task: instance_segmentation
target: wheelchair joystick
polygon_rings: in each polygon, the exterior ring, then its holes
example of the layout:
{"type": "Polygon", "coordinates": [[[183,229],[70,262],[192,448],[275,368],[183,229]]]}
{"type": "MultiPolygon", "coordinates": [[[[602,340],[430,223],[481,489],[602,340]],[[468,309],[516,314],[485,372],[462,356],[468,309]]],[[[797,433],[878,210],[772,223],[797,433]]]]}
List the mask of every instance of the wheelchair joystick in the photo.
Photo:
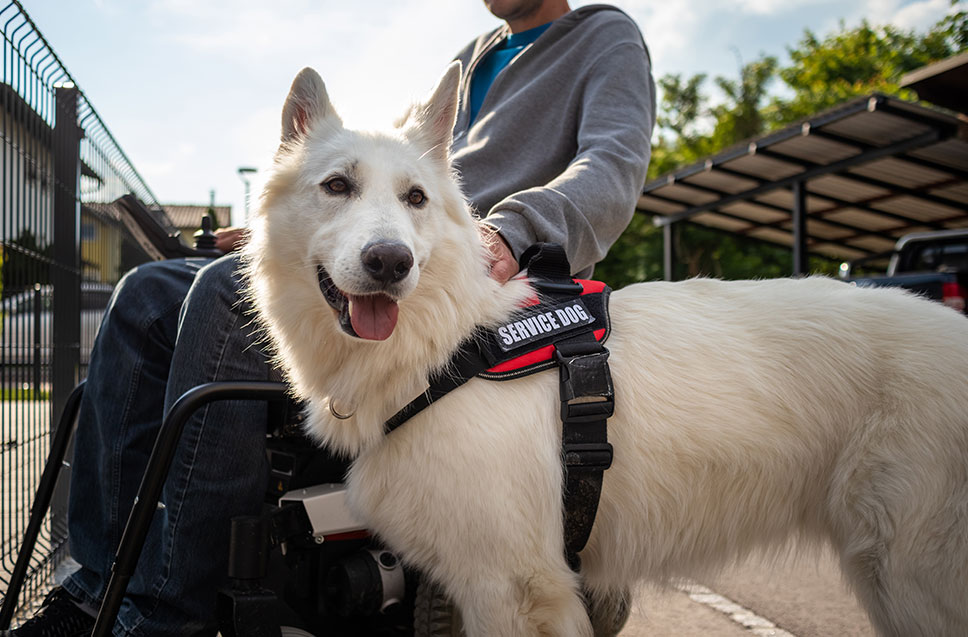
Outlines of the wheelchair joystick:
{"type": "Polygon", "coordinates": [[[196,250],[200,250],[211,251],[216,250],[216,238],[212,228],[212,218],[208,215],[203,215],[201,223],[201,228],[194,235],[194,246],[196,250]]]}

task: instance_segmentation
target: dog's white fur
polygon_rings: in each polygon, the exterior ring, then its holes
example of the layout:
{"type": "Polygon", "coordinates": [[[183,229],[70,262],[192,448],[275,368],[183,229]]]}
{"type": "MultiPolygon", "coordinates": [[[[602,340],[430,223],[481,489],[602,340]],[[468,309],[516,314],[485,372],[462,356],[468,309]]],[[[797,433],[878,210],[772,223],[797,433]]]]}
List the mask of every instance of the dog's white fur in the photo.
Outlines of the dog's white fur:
{"type": "MultiPolygon", "coordinates": [[[[611,367],[617,398],[608,433],[615,450],[592,535],[582,555],[584,585],[596,599],[619,595],[639,581],[704,576],[758,548],[778,547],[791,537],[831,543],[839,556],[843,572],[881,635],[968,635],[968,417],[965,394],[968,371],[968,320],[947,308],[892,289],[865,289],[821,278],[724,283],[713,280],[638,284],[612,294],[611,367]]],[[[247,255],[253,300],[298,396],[311,402],[310,427],[319,440],[357,458],[347,479],[353,511],[407,560],[441,583],[461,608],[468,635],[588,635],[592,632],[576,579],[564,560],[561,502],[562,477],[556,372],[545,372],[504,384],[474,379],[386,437],[381,423],[424,389],[428,373],[440,367],[475,324],[494,324],[531,292],[520,278],[502,287],[488,277],[486,251],[451,173],[447,157],[461,71],[449,68],[428,102],[412,107],[407,120],[388,134],[344,130],[316,73],[308,68],[297,77],[284,111],[283,142],[262,197],[247,255]],[[401,241],[413,251],[415,265],[402,287],[387,291],[399,302],[399,320],[390,338],[382,342],[357,340],[341,331],[317,284],[316,266],[323,263],[340,289],[365,292],[359,252],[373,238],[401,241]],[[351,196],[335,196],[320,185],[350,170],[355,188],[351,196]],[[416,184],[428,197],[421,209],[408,205],[403,194],[416,184]],[[329,403],[354,416],[338,421],[329,403]]]]}

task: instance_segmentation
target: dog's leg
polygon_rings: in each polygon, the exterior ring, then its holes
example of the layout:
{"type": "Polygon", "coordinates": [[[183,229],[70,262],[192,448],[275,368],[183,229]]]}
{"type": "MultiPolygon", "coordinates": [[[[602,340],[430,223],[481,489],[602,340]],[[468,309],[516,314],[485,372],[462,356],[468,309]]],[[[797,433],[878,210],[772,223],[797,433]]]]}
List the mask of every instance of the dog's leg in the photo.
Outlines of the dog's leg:
{"type": "MultiPolygon", "coordinates": [[[[968,635],[968,519],[968,476],[956,443],[949,449],[924,445],[920,429],[916,432],[892,424],[885,418],[867,440],[856,440],[846,456],[853,458],[840,467],[840,479],[835,481],[831,495],[834,542],[840,552],[843,573],[869,615],[878,635],[903,637],[968,635]],[[919,454],[927,458],[911,463],[919,454]]],[[[921,429],[934,426],[923,422],[921,429]]]]}
{"type": "Polygon", "coordinates": [[[520,577],[513,581],[488,582],[480,580],[468,583],[458,603],[461,609],[468,637],[499,635],[513,637],[592,637],[593,633],[586,609],[578,590],[574,576],[565,566],[564,571],[536,573],[528,577],[520,577]]]}
{"type": "MultiPolygon", "coordinates": [[[[964,579],[952,586],[953,565],[947,565],[931,572],[920,565],[902,564],[883,546],[872,546],[864,553],[846,558],[842,563],[843,571],[865,608],[878,635],[894,637],[919,637],[960,636],[968,634],[968,618],[965,607],[964,579]]],[[[930,560],[932,556],[919,556],[930,560]]]]}
{"type": "Polygon", "coordinates": [[[632,596],[630,589],[597,593],[585,589],[584,595],[595,637],[616,637],[627,622],[631,610],[632,596]]]}

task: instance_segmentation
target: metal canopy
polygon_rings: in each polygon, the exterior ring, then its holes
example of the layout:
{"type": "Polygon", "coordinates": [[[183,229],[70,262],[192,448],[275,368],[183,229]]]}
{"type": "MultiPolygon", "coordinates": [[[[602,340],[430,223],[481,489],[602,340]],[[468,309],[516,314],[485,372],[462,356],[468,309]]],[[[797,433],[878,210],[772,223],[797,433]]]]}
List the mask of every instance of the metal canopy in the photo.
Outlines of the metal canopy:
{"type": "Polygon", "coordinates": [[[918,93],[919,99],[962,113],[968,112],[968,51],[959,55],[951,57],[913,71],[901,78],[900,86],[913,89],[918,93]]]}
{"type": "Polygon", "coordinates": [[[638,203],[638,211],[655,215],[655,224],[666,228],[666,279],[671,278],[671,225],[684,220],[793,248],[795,275],[806,271],[806,252],[849,261],[890,251],[899,237],[910,232],[968,227],[968,125],[956,117],[900,99],[876,94],[849,102],[797,124],[730,149],[646,184],[638,203]]]}

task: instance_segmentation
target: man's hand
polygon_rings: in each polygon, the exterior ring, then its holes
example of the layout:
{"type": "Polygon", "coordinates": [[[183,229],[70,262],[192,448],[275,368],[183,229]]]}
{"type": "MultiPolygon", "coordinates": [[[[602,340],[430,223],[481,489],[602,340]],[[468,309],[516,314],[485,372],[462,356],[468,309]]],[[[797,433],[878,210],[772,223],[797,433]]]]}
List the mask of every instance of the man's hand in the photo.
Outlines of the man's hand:
{"type": "Polygon", "coordinates": [[[246,242],[248,238],[248,228],[243,228],[229,227],[227,228],[221,228],[215,231],[215,247],[222,252],[226,254],[242,247],[246,242]]]}
{"type": "Polygon", "coordinates": [[[482,224],[481,229],[482,238],[489,252],[490,277],[502,284],[506,283],[509,279],[519,272],[518,264],[506,242],[496,229],[482,224]]]}

